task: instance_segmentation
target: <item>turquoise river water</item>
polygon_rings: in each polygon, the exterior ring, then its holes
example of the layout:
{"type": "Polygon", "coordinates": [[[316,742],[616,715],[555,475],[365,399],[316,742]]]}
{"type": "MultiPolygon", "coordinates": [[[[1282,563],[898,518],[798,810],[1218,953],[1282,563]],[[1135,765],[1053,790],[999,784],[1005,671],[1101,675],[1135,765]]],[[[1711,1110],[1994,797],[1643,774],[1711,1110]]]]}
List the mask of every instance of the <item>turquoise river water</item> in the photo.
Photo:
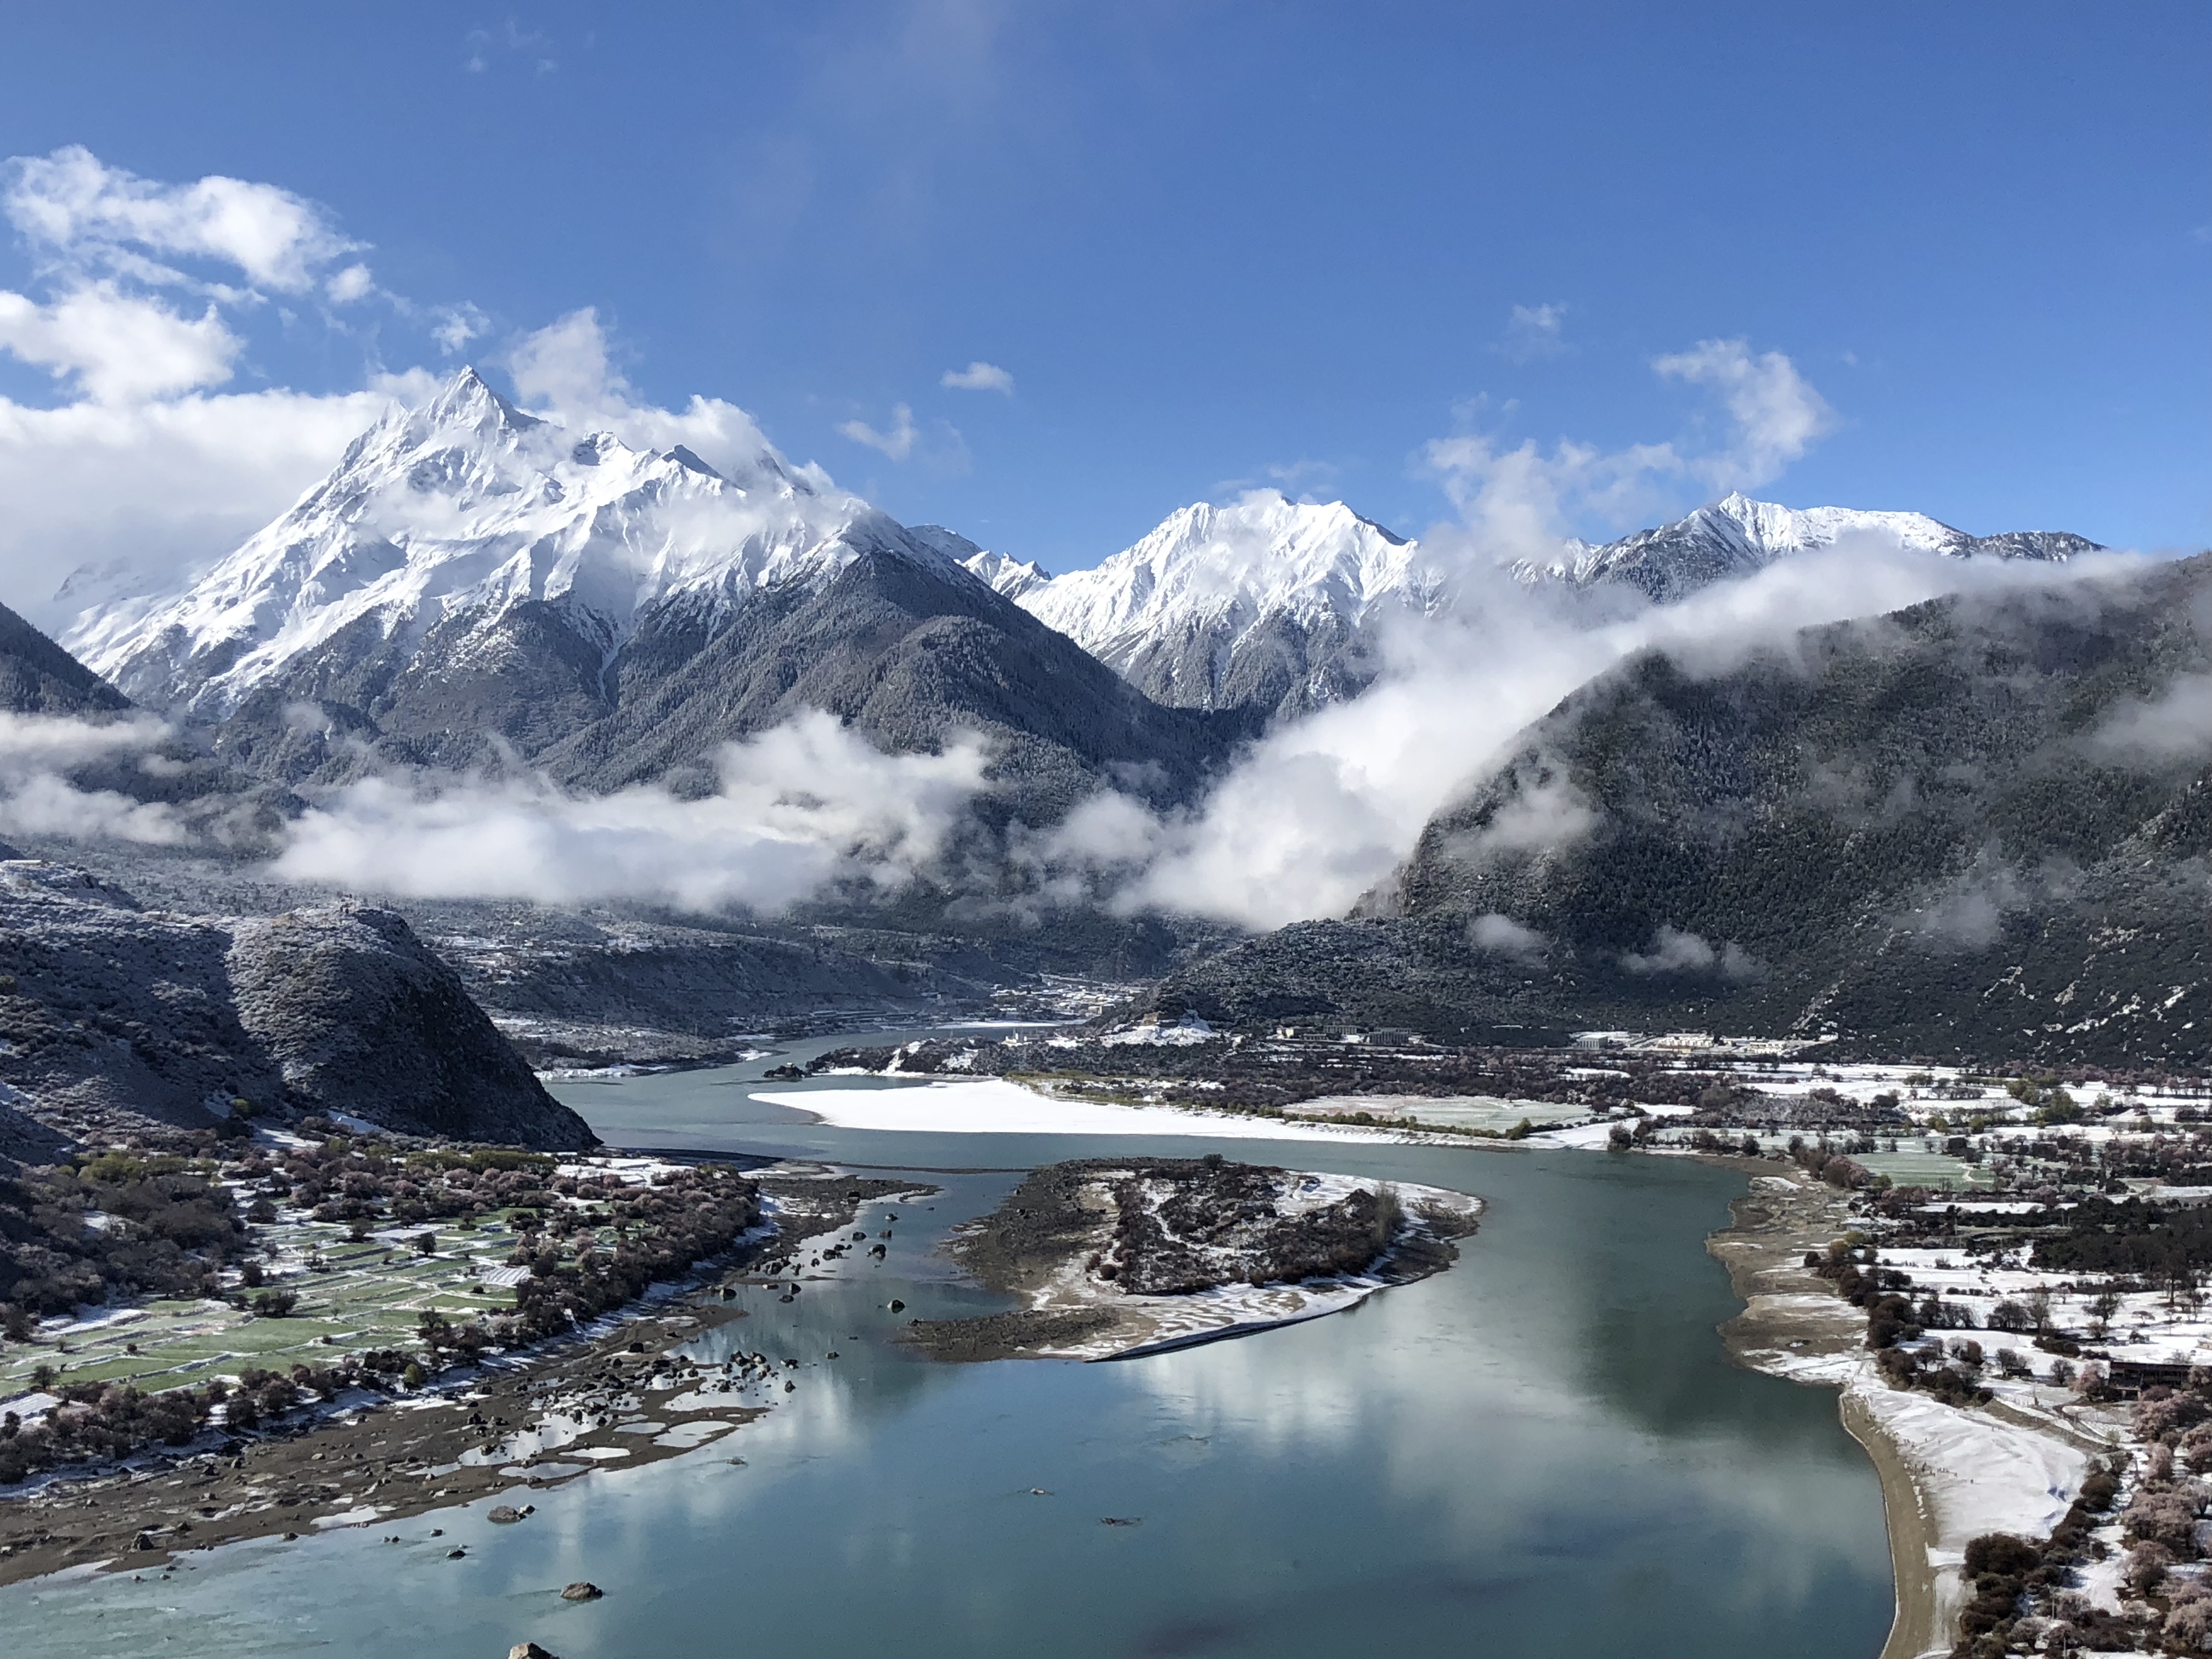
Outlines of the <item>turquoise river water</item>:
{"type": "Polygon", "coordinates": [[[1743,1177],[1677,1160],[1475,1147],[1206,1140],[1228,1156],[1452,1187],[1482,1195],[1491,1207],[1453,1269],[1327,1320],[1136,1362],[931,1364],[891,1340],[907,1319],[1002,1305],[959,1279],[933,1247],[949,1226],[993,1206],[1027,1166],[1076,1155],[1194,1150],[1189,1140],[839,1131],[750,1097],[763,1068],[823,1041],[741,1066],[556,1087],[611,1143],[793,1156],[926,1174],[937,1195],[891,1206],[901,1215],[887,1261],[844,1263],[791,1304],[749,1291],[748,1316],[699,1343],[805,1357],[796,1389],[768,1417],[689,1455],[539,1493],[529,1523],[494,1528],[477,1505],[415,1520],[191,1555],[173,1579],[78,1575],[0,1589],[0,1654],[36,1659],[330,1655],[354,1659],[494,1659],[527,1638],[566,1659],[653,1659],[762,1653],[782,1659],[1094,1659],[1449,1654],[1493,1659],[1872,1659],[1889,1627],[1893,1590],[1875,1473],[1838,1424],[1833,1396],[1733,1367],[1714,1329],[1739,1308],[1704,1243],[1743,1177]],[[601,1601],[565,1604],[558,1587],[585,1577],[606,1589],[601,1601]]]}

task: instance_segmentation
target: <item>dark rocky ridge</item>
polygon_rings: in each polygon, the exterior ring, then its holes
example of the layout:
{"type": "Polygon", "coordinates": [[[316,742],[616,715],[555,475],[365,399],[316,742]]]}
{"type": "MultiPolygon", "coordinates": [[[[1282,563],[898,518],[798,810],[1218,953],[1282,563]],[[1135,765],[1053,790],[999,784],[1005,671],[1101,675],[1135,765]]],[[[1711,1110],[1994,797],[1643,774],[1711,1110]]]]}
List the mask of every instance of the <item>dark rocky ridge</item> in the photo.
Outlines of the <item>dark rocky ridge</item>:
{"type": "Polygon", "coordinates": [[[1323,1015],[1449,1034],[1499,1026],[1711,1028],[1756,1035],[1835,1031],[1895,1051],[1942,1056],[2197,1064],[2212,1057],[2212,946],[2201,920],[2212,872],[2212,723],[2199,707],[2212,665],[2212,555],[2132,575],[1984,599],[1949,598],[1883,617],[1808,631],[1790,647],[1708,672],[1648,653],[1583,687],[1525,733],[1512,757],[1431,823],[1397,879],[1352,921],[1303,924],[1233,948],[1169,978],[1156,1001],[1231,1024],[1323,1015]]]}
{"type": "Polygon", "coordinates": [[[15,712],[56,714],[117,714],[130,708],[128,699],[8,606],[0,604],[0,708],[15,712]]]}
{"type": "Polygon", "coordinates": [[[19,861],[0,868],[0,1073],[12,1110],[57,1133],[92,1141],[216,1127],[228,1121],[231,1099],[246,1098],[256,1110],[339,1111],[399,1131],[567,1150],[596,1144],[582,1121],[551,1098],[447,968],[394,912],[343,903],[248,921],[143,910],[131,896],[66,866],[19,861]]]}

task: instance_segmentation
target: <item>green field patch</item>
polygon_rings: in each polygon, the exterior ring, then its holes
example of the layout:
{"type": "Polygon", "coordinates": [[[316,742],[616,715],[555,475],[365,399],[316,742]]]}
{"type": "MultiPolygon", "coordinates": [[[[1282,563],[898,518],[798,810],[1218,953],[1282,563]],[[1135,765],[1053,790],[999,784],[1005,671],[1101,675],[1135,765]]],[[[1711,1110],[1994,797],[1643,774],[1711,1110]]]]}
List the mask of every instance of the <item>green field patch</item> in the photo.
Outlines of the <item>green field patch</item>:
{"type": "Polygon", "coordinates": [[[1992,1183],[1984,1168],[1942,1153],[1920,1150],[1902,1150],[1893,1152],[1882,1152],[1851,1154],[1852,1159],[1873,1174],[1887,1176],[1894,1185],[1960,1188],[1987,1187],[1992,1183]]]}

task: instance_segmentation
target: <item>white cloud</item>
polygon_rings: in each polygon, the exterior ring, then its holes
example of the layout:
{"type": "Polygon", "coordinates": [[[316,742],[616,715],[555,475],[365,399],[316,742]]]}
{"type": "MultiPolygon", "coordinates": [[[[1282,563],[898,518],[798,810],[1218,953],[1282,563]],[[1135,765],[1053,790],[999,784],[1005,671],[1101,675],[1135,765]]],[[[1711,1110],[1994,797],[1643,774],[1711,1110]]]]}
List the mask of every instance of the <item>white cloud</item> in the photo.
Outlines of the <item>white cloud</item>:
{"type": "Polygon", "coordinates": [[[245,343],[227,327],[211,304],[198,319],[182,317],[158,299],[125,295],[104,280],[75,288],[45,307],[20,294],[0,289],[0,349],[64,379],[73,379],[83,395],[101,404],[130,403],[219,384],[231,377],[231,364],[245,343]]]}
{"type": "Polygon", "coordinates": [[[2154,765],[2197,757],[2212,750],[2212,673],[2179,673],[2155,698],[2132,701],[2116,706],[2087,739],[2089,749],[2121,760],[2154,765]]]}
{"type": "Polygon", "coordinates": [[[1478,917],[1468,925],[1468,941],[1474,948],[1486,952],[1528,961],[1540,960],[1547,952],[1547,942],[1541,933],[1516,922],[1501,913],[1491,912],[1478,917]]]}
{"type": "Polygon", "coordinates": [[[436,790],[381,778],[348,787],[295,826],[274,872],[283,877],[403,896],[517,898],[554,903],[636,899],[701,911],[781,908],[840,879],[896,885],[941,853],[972,799],[983,789],[988,755],[976,739],[957,739],[938,755],[884,755],[827,714],[815,711],[722,751],[720,788],[706,799],[682,799],[659,787],[635,787],[602,797],[571,797],[538,779],[507,785],[445,780],[436,790]]]}
{"type": "MultiPolygon", "coordinates": [[[[664,451],[681,444],[726,475],[739,478],[763,453],[775,453],[754,418],[734,403],[695,395],[683,410],[672,410],[644,403],[613,364],[612,350],[594,308],[586,307],[566,315],[525,337],[506,359],[518,395],[526,404],[579,430],[609,430],[635,447],[664,451]]],[[[778,456],[778,463],[791,476],[821,491],[835,489],[829,475],[817,465],[793,464],[778,456]]]]}
{"type": "Polygon", "coordinates": [[[465,302],[457,305],[438,307],[433,313],[436,320],[429,332],[443,354],[450,356],[459,352],[472,341],[483,336],[489,327],[489,319],[476,306],[465,302]]]}
{"type": "Polygon", "coordinates": [[[499,29],[474,29],[463,38],[467,54],[463,64],[467,72],[481,74],[488,70],[495,56],[503,54],[522,59],[540,76],[556,73],[559,64],[552,57],[553,41],[542,33],[523,29],[516,20],[509,17],[499,29]]]}
{"type": "Polygon", "coordinates": [[[1710,971],[1717,965],[1720,957],[1712,945],[1700,935],[1663,923],[1656,931],[1651,948],[1647,953],[1625,952],[1621,959],[1623,967],[1632,974],[1645,975],[1664,974],[1710,971]]]}
{"type": "Polygon", "coordinates": [[[879,451],[894,462],[903,462],[914,450],[919,434],[909,406],[902,403],[895,407],[891,430],[881,433],[867,423],[856,418],[840,423],[836,430],[853,441],[879,451]]]}
{"type": "Polygon", "coordinates": [[[1684,449],[1673,441],[1638,443],[1611,450],[1562,438],[1547,453],[1532,439],[1509,447],[1495,434],[1471,431],[1432,441],[1423,450],[1424,462],[1462,515],[1461,539],[1470,551],[1491,560],[1548,562],[1559,556],[1572,535],[1591,527],[1609,532],[1665,516],[1678,505],[1682,483],[1693,478],[1717,493],[1766,483],[1835,425],[1834,413],[1784,353],[1752,354],[1745,341],[1704,340],[1687,351],[1656,359],[1652,368],[1660,376],[1717,391],[1731,428],[1727,441],[1717,447],[1684,449]]]}
{"type": "MultiPolygon", "coordinates": [[[[46,290],[42,295],[0,290],[0,350],[52,375],[68,401],[50,408],[0,398],[0,599],[56,630],[84,605],[167,587],[277,514],[382,413],[391,395],[422,396],[421,374],[368,374],[363,389],[315,396],[282,389],[216,396],[249,348],[242,324],[270,315],[264,295],[309,295],[331,307],[380,298],[404,318],[421,313],[382,289],[324,208],[281,187],[216,175],[179,185],[144,179],[75,146],[0,163],[0,213],[24,238],[46,290]],[[244,288],[206,275],[210,264],[244,278],[244,288]]],[[[467,306],[447,312],[468,334],[481,331],[482,315],[467,306]]],[[[297,325],[301,307],[285,307],[286,325],[297,325]]]]}
{"type": "Polygon", "coordinates": [[[165,724],[145,715],[101,721],[0,711],[0,833],[23,836],[54,835],[76,839],[106,839],[156,845],[179,844],[188,838],[187,828],[171,806],[143,804],[113,791],[78,789],[65,775],[70,769],[91,763],[146,755],[171,735],[165,724]]]}
{"type": "Polygon", "coordinates": [[[1573,529],[1594,521],[1609,529],[1658,517],[1673,498],[1668,482],[1682,475],[1686,465],[1671,443],[1638,444],[1610,452],[1563,438],[1546,454],[1532,439],[1506,449],[1491,434],[1468,434],[1432,441],[1425,450],[1425,461],[1462,517],[1458,536],[1428,541],[1461,540],[1485,559],[1549,561],[1558,556],[1573,529]]]}
{"type": "Polygon", "coordinates": [[[1506,332],[1499,349],[1511,361],[1524,362],[1559,354],[1566,349],[1563,336],[1564,321],[1567,308],[1564,304],[1544,303],[1533,307],[1516,305],[1512,308],[1506,332]]]}
{"type": "Polygon", "coordinates": [[[1014,377],[1008,370],[977,359],[963,370],[948,370],[941,377],[939,385],[950,388],[975,391],[994,391],[1012,397],[1015,389],[1014,377]]]}
{"type": "Polygon", "coordinates": [[[374,278],[368,266],[356,263],[344,268],[329,279],[325,287],[325,296],[334,304],[351,304],[364,298],[374,291],[374,278]]]}
{"type": "Polygon", "coordinates": [[[395,396],[411,402],[428,394],[429,378],[418,374],[380,379],[360,392],[322,397],[280,390],[114,404],[83,401],[49,409],[0,400],[0,599],[53,631],[93,602],[168,588],[195,566],[222,556],[274,517],[337,461],[349,442],[382,415],[395,396]]]}
{"type": "MultiPolygon", "coordinates": [[[[1805,627],[1899,609],[1947,592],[2069,581],[2092,570],[2022,561],[1943,561],[1871,539],[1798,556],[1677,602],[1593,627],[1484,565],[1466,571],[1455,612],[1382,636],[1385,672],[1364,695],[1268,732],[1188,812],[1158,816],[1130,801],[1089,823],[1090,839],[1055,849],[1115,893],[1119,906],[1202,915],[1260,929],[1345,913],[1400,865],[1431,817],[1509,756],[1525,729],[1577,687],[1639,649],[1662,648],[1698,674],[1723,673],[1753,649],[1790,648],[1805,627]]],[[[1587,833],[1595,820],[1562,780],[1532,790],[1460,855],[1539,851],[1587,833]]],[[[2120,555],[2096,568],[2124,566],[2120,555]]]]}
{"type": "Polygon", "coordinates": [[[1769,481],[1838,424],[1835,413],[1785,355],[1772,350],[1754,356],[1744,338],[1703,340],[1689,351],[1658,357],[1652,366],[1661,375],[1718,389],[1736,428],[1735,441],[1724,451],[1695,459],[1692,469],[1717,491],[1754,488],[1769,481]]]}
{"type": "Polygon", "coordinates": [[[35,249],[69,269],[127,267],[134,276],[183,278],[146,264],[138,250],[173,258],[207,258],[231,265],[263,287],[287,293],[303,292],[314,285],[319,268],[362,246],[341,235],[320,206],[278,186],[212,174],[191,184],[166,184],[108,166],[82,146],[68,146],[44,157],[17,157],[5,164],[0,209],[35,249]]]}

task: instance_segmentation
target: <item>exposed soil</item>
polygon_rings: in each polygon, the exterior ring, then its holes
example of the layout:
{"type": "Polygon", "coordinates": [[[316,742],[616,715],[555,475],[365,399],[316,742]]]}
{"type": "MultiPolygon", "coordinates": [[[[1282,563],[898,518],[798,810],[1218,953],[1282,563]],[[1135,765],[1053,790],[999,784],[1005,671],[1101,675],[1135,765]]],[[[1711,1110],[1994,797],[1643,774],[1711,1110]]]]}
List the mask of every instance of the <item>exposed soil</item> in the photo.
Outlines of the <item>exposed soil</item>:
{"type": "MultiPolygon", "coordinates": [[[[1746,1366],[1811,1383],[1833,1386],[1833,1378],[1818,1374],[1817,1361],[1858,1354],[1864,1346],[1864,1316],[1836,1296],[1833,1285],[1802,1267],[1804,1253],[1821,1250],[1852,1226],[1849,1196],[1821,1183],[1793,1178],[1773,1163],[1727,1160],[1758,1177],[1751,1192],[1731,1204],[1733,1224],[1711,1236],[1706,1248],[1724,1264],[1747,1310],[1719,1328],[1730,1357],[1746,1366]],[[1813,1374],[1792,1374],[1800,1364],[1813,1374]]],[[[1929,1548],[1935,1539],[1935,1522],[1910,1466],[1878,1421],[1845,1390],[1839,1396],[1842,1425],[1869,1455],[1881,1486],[1893,1565],[1897,1610],[1880,1659],[1907,1659],[1948,1646],[1929,1548]]]]}

